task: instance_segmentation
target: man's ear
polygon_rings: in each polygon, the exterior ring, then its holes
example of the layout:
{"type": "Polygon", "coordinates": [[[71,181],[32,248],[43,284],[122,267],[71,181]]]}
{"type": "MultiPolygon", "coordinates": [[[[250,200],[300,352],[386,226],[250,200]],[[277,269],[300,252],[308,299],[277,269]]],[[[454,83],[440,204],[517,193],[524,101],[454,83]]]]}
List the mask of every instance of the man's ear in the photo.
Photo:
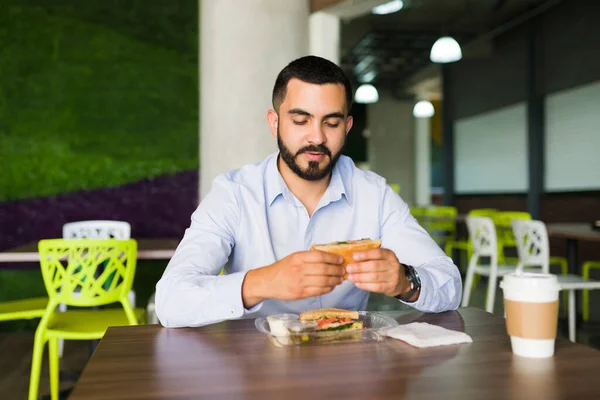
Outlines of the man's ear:
{"type": "Polygon", "coordinates": [[[352,116],[348,116],[346,120],[346,135],[348,134],[351,129],[353,125],[353,118],[352,116]]]}
{"type": "Polygon", "coordinates": [[[278,125],[279,121],[278,120],[279,118],[277,112],[271,109],[269,109],[266,116],[267,121],[272,134],[274,138],[277,138],[278,125]]]}

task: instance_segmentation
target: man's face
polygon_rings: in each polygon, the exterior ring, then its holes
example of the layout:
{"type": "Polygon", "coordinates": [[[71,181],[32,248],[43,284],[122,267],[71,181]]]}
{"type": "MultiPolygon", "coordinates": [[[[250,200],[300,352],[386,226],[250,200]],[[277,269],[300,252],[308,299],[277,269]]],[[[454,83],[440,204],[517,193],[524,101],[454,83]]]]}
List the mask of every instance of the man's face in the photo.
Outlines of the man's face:
{"type": "Polygon", "coordinates": [[[332,170],[340,156],[345,142],[346,136],[352,125],[352,117],[347,116],[345,90],[343,84],[329,84],[319,85],[307,83],[293,78],[288,84],[285,98],[279,109],[274,127],[269,118],[272,131],[276,132],[281,158],[294,173],[303,179],[314,181],[326,178],[332,170]]]}

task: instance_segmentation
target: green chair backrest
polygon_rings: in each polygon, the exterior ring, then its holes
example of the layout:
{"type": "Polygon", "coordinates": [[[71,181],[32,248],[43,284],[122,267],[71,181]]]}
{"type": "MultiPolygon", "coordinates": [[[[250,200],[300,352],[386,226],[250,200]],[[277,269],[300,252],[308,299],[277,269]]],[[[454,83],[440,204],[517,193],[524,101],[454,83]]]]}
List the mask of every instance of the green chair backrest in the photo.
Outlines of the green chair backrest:
{"type": "Polygon", "coordinates": [[[65,303],[69,306],[86,307],[99,306],[117,302],[128,302],[127,296],[132,286],[135,273],[137,252],[137,242],[133,239],[124,240],[110,239],[48,239],[40,241],[38,245],[42,274],[51,304],[65,303]],[[80,292],[75,296],[76,291],[80,292]]]}
{"type": "Polygon", "coordinates": [[[425,222],[424,227],[438,244],[442,244],[449,240],[454,240],[456,236],[456,224],[457,210],[455,207],[447,206],[437,206],[433,207],[430,207],[425,210],[425,222]]]}
{"type": "Polygon", "coordinates": [[[499,247],[499,251],[506,247],[516,247],[516,242],[512,227],[512,220],[532,220],[531,215],[527,212],[502,211],[494,214],[492,217],[496,228],[499,247]]]}
{"type": "Polygon", "coordinates": [[[494,214],[498,212],[498,210],[497,209],[489,208],[484,208],[480,209],[473,209],[468,212],[468,216],[481,217],[487,217],[491,218],[494,214]]]}

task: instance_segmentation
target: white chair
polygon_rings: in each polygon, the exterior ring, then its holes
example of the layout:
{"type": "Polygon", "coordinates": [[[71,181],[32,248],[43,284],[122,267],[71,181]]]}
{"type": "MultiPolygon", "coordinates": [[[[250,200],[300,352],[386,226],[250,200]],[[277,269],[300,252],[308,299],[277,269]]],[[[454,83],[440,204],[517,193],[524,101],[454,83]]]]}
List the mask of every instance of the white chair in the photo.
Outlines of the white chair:
{"type": "Polygon", "coordinates": [[[153,292],[148,301],[147,308],[146,306],[147,323],[150,324],[158,324],[159,322],[155,309],[155,292],[153,292]]]}
{"type": "Polygon", "coordinates": [[[479,217],[469,216],[466,220],[469,236],[473,245],[473,255],[469,261],[463,295],[462,306],[466,308],[469,304],[474,276],[476,274],[489,277],[485,308],[487,312],[493,313],[498,278],[515,271],[517,266],[515,265],[498,265],[498,249],[496,232],[494,224],[492,219],[487,217],[479,217]],[[483,256],[489,258],[489,264],[484,265],[478,264],[483,256]]]}
{"type": "MultiPolygon", "coordinates": [[[[542,221],[530,220],[513,220],[512,225],[515,238],[517,245],[517,250],[519,258],[518,268],[521,269],[525,266],[536,265],[541,266],[543,272],[548,273],[549,269],[550,252],[548,236],[546,226],[542,221]]],[[[576,326],[575,322],[576,313],[575,290],[592,289],[600,289],[600,281],[596,281],[584,278],[580,276],[568,274],[569,275],[557,275],[558,282],[561,289],[568,291],[568,310],[569,332],[569,339],[574,342],[576,341],[576,326]]]]}
{"type": "MultiPolygon", "coordinates": [[[[67,223],[63,225],[62,233],[64,239],[113,239],[126,240],[131,238],[131,227],[129,223],[123,221],[101,220],[90,220],[86,221],[82,221],[67,223]]],[[[135,309],[136,301],[136,295],[133,289],[128,294],[128,298],[133,309],[135,309]]],[[[64,344],[63,339],[59,339],[59,356],[62,357],[64,344]]],[[[64,312],[67,308],[65,304],[61,303],[58,307],[59,311],[64,312]]]]}
{"type": "Polygon", "coordinates": [[[63,225],[63,239],[108,239],[112,238],[122,240],[130,239],[131,235],[131,227],[129,223],[122,221],[98,220],[91,220],[87,221],[82,221],[67,223],[63,225]]]}

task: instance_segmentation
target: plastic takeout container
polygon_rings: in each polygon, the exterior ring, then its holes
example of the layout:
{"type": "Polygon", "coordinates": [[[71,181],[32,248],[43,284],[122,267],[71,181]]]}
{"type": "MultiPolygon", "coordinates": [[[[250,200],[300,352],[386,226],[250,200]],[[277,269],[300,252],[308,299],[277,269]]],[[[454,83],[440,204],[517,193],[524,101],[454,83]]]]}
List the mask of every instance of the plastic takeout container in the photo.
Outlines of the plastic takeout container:
{"type": "Polygon", "coordinates": [[[379,312],[360,311],[358,320],[363,322],[364,326],[363,330],[325,332],[312,331],[317,325],[310,321],[300,321],[298,315],[292,314],[280,314],[257,318],[255,321],[256,328],[261,332],[269,336],[273,344],[277,346],[320,344],[343,343],[365,341],[380,341],[384,339],[383,331],[398,326],[398,322],[390,316],[379,312]],[[273,321],[278,321],[271,329],[269,319],[273,324],[273,321]]]}

